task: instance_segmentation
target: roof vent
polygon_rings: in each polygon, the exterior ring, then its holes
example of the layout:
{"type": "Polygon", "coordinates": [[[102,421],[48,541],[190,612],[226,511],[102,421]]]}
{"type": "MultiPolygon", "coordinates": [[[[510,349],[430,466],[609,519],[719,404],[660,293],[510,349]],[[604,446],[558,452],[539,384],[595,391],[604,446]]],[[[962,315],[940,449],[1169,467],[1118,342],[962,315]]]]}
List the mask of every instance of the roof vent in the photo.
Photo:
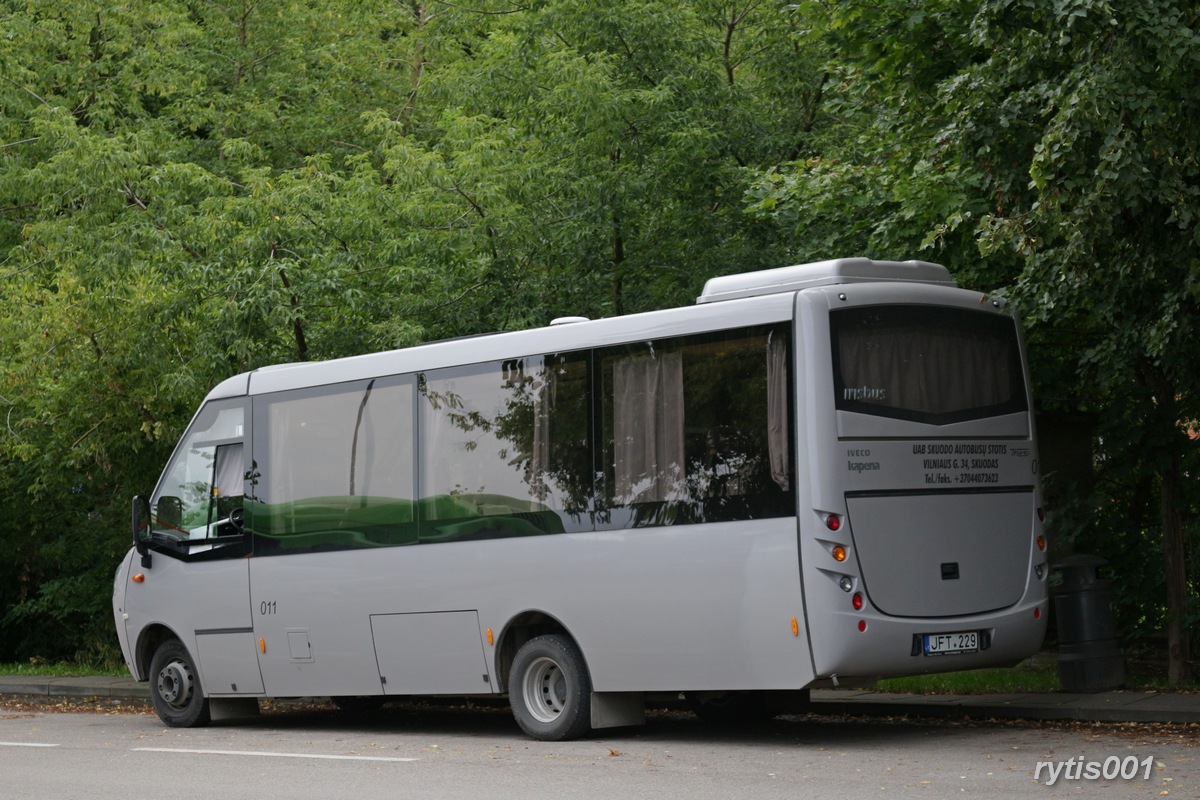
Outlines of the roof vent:
{"type": "Polygon", "coordinates": [[[957,285],[945,267],[934,263],[912,260],[902,262],[890,261],[877,261],[865,258],[845,258],[714,278],[707,281],[697,303],[705,303],[740,298],[796,291],[817,286],[869,282],[909,282],[953,286],[957,285]]]}

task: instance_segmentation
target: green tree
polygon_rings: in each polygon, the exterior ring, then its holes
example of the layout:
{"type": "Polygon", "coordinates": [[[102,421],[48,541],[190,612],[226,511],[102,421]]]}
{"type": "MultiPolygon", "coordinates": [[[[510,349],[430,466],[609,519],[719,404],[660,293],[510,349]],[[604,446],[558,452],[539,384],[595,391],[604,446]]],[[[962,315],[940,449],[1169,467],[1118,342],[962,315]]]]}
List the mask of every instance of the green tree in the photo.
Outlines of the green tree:
{"type": "Polygon", "coordinates": [[[742,214],[746,166],[769,164],[805,149],[823,82],[820,72],[802,69],[820,63],[799,51],[795,19],[778,3],[591,2],[547,2],[519,9],[504,2],[433,20],[431,29],[487,25],[487,33],[467,38],[462,47],[470,54],[444,69],[428,72],[414,113],[401,119],[375,119],[386,148],[385,169],[421,251],[443,262],[436,273],[462,288],[433,294],[458,298],[464,312],[497,328],[524,326],[560,313],[621,314],[693,298],[705,278],[728,270],[778,264],[784,253],[772,231],[742,214]]]}
{"type": "Polygon", "coordinates": [[[128,497],[145,490],[205,391],[229,374],[280,361],[328,358],[482,330],[527,327],[563,313],[614,314],[689,301],[709,275],[778,264],[786,252],[776,227],[743,214],[742,197],[753,169],[814,152],[826,79],[804,41],[799,21],[776,0],[503,3],[357,2],[255,4],[241,0],[136,0],[116,6],[89,0],[0,4],[0,326],[0,603],[0,655],[65,655],[109,642],[107,581],[127,539],[128,497]]]}
{"type": "Polygon", "coordinates": [[[369,148],[354,108],[388,100],[385,33],[408,19],[383,8],[366,17],[357,3],[258,8],[250,4],[145,2],[114,7],[94,2],[6,4],[0,54],[0,109],[0,361],[0,463],[3,467],[0,530],[3,655],[67,655],[112,641],[106,589],[117,555],[125,548],[129,495],[148,488],[182,426],[209,387],[232,372],[308,354],[296,335],[310,319],[329,350],[345,345],[345,311],[324,314],[331,280],[349,297],[357,288],[339,282],[353,267],[326,263],[339,244],[322,227],[323,202],[351,217],[342,202],[358,200],[363,182],[352,166],[369,148]],[[322,243],[317,252],[285,260],[293,228],[322,243]],[[329,178],[333,163],[346,174],[329,178]]]}
{"type": "MultiPolygon", "coordinates": [[[[1100,491],[1088,518],[1074,520],[1073,530],[1124,529],[1127,541],[1145,536],[1137,524],[1148,495],[1157,501],[1163,577],[1154,600],[1125,585],[1121,593],[1140,607],[1141,625],[1163,621],[1168,632],[1171,681],[1186,680],[1189,660],[1188,625],[1194,623],[1185,538],[1195,535],[1197,496],[1188,476],[1196,450],[1188,435],[1198,414],[1195,351],[1199,230],[1196,217],[1200,177],[1200,142],[1193,128],[1200,108],[1198,12],[1192,3],[1087,0],[889,3],[806,4],[798,10],[828,38],[835,52],[846,126],[859,131],[843,149],[766,173],[752,194],[753,209],[795,227],[798,236],[830,246],[845,243],[895,252],[923,249],[947,260],[967,285],[1007,291],[1019,306],[1030,331],[1042,408],[1090,414],[1098,423],[1096,463],[1100,491]]],[[[1144,559],[1145,546],[1118,553],[1144,559]]]]}

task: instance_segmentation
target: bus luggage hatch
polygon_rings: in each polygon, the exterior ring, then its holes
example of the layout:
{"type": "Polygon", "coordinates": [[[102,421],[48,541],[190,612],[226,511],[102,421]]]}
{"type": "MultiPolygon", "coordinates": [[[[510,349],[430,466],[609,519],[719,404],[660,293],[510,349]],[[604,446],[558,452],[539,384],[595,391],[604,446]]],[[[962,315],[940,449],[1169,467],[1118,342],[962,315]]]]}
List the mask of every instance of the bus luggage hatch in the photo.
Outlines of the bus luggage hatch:
{"type": "Polygon", "coordinates": [[[1022,598],[1030,572],[1031,532],[1035,511],[1033,491],[1019,490],[983,493],[867,496],[847,497],[848,517],[866,591],[871,603],[885,615],[909,617],[946,617],[982,613],[1011,606],[1022,598]]]}
{"type": "Polygon", "coordinates": [[[424,694],[463,695],[493,693],[490,671],[488,667],[476,611],[371,615],[370,620],[378,664],[385,695],[424,694]]]}

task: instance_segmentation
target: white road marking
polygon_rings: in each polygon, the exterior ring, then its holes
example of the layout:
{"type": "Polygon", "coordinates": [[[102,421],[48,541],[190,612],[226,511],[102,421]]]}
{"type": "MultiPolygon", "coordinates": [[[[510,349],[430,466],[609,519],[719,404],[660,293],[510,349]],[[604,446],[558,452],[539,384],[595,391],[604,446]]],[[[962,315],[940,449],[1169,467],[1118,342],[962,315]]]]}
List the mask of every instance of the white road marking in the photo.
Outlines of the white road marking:
{"type": "Polygon", "coordinates": [[[379,762],[411,762],[421,760],[416,758],[363,756],[286,753],[258,751],[241,751],[173,748],[134,748],[133,752],[150,752],[184,754],[218,755],[285,758],[332,760],[370,761],[379,762]]]}
{"type": "Polygon", "coordinates": [[[51,748],[60,746],[59,744],[41,743],[30,743],[8,742],[0,742],[0,746],[7,747],[18,747],[51,748]]]}

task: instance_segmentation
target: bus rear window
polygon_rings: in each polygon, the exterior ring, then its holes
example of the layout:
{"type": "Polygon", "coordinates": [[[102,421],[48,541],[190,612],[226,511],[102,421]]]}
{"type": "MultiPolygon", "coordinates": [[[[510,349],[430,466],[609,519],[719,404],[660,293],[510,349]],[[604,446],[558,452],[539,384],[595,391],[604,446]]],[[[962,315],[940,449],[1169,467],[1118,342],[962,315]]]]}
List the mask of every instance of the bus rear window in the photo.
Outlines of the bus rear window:
{"type": "Polygon", "coordinates": [[[935,306],[905,305],[901,306],[870,306],[837,310],[830,312],[833,367],[837,409],[937,425],[1027,411],[1019,341],[1013,319],[987,312],[935,306]]]}

